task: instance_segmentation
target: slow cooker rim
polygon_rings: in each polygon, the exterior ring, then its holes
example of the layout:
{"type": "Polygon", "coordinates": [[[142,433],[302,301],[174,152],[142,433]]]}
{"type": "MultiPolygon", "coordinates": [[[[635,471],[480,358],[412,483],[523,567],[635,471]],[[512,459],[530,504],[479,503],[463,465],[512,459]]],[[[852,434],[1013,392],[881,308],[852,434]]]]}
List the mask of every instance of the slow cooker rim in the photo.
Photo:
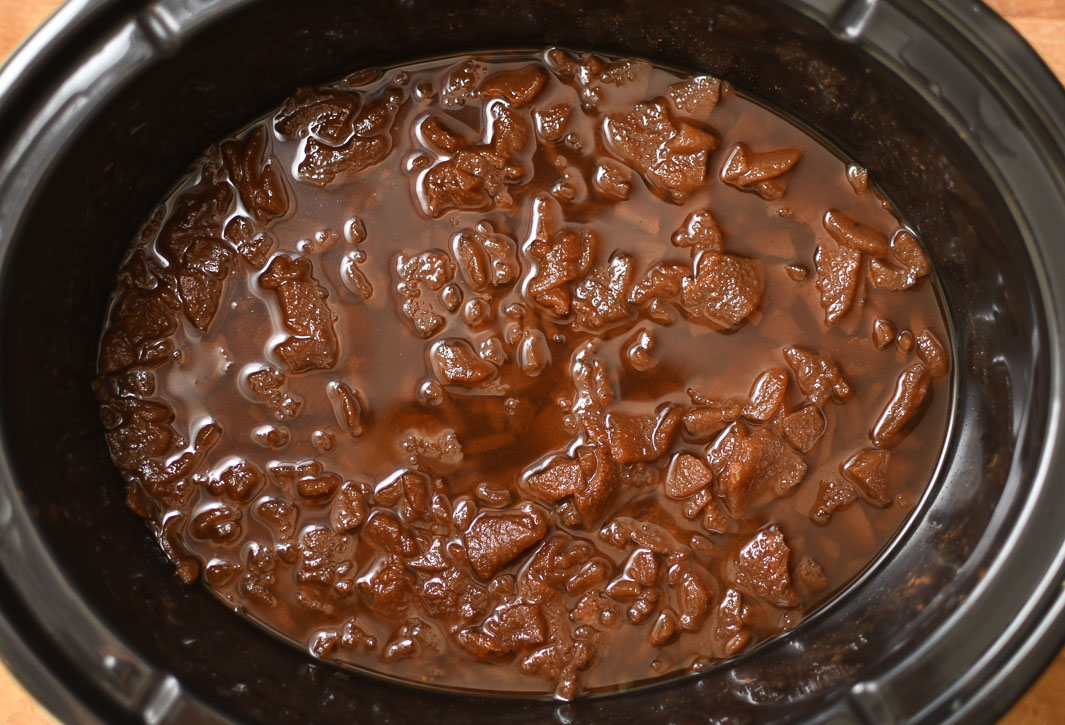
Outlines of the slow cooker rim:
{"type": "MultiPolygon", "coordinates": [[[[70,0],[16,52],[0,70],[0,121],[19,116],[19,102],[32,109],[23,114],[27,118],[37,109],[25,100],[35,97],[33,87],[52,87],[44,80],[61,69],[57,60],[67,57],[63,50],[76,48],[78,40],[118,21],[125,21],[128,9],[143,7],[146,3],[124,0],[70,0]]],[[[1065,139],[1065,115],[1049,107],[1048,97],[1065,109],[1065,95],[1060,84],[1043,61],[1013,29],[992,12],[981,14],[964,13],[967,4],[946,0],[931,5],[939,11],[950,14],[960,26],[969,30],[972,37],[986,41],[979,44],[997,65],[1022,63],[1024,71],[1019,77],[1027,88],[1026,98],[1061,149],[1065,149],[1059,139],[1065,139]],[[984,36],[984,30],[995,37],[984,36]]],[[[80,722],[91,717],[71,695],[69,687],[52,676],[42,664],[43,658],[26,646],[26,635],[4,625],[0,630],[0,651],[9,658],[12,670],[36,696],[65,717],[74,716],[80,722]]],[[[1065,592],[1049,602],[1038,628],[1045,636],[1030,637],[1015,653],[1014,661],[1024,654],[1029,670],[1034,653],[1041,669],[1065,639],[1065,592]]],[[[0,510],[0,519],[11,519],[0,535],[0,540],[6,541],[8,536],[33,537],[35,533],[30,517],[11,516],[0,510]]],[[[958,713],[973,712],[982,706],[1002,711],[1028,684],[1014,679],[1010,700],[984,704],[977,699],[967,702],[958,713]]],[[[1055,397],[1061,398],[1060,361],[1055,362],[1055,397]]],[[[224,0],[222,13],[243,6],[245,0],[224,0]]],[[[0,450],[0,469],[6,485],[11,485],[4,454],[0,450]]],[[[1056,561],[1058,572],[1047,570],[1045,581],[1060,580],[1061,555],[1056,561]]],[[[4,570],[8,570],[10,551],[4,546],[0,554],[4,570]]],[[[816,10],[822,4],[812,0],[794,0],[816,10]]],[[[1,254],[5,253],[8,240],[0,235],[1,254]]],[[[0,611],[9,612],[9,604],[0,601],[0,611]]],[[[4,138],[0,137],[0,152],[7,150],[4,138]]]]}

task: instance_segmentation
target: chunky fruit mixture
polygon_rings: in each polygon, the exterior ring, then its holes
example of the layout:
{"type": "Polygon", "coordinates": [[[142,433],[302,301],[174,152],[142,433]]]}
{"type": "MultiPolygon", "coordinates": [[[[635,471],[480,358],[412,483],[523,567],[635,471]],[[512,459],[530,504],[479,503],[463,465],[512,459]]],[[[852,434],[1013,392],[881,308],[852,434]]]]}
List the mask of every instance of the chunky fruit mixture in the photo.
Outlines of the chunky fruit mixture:
{"type": "Polygon", "coordinates": [[[847,166],[814,138],[711,77],[681,75],[646,63],[552,49],[538,56],[509,54],[436,60],[400,69],[361,72],[331,86],[300,89],[274,114],[210,149],[144,225],[122,264],[101,345],[97,391],[113,459],[126,480],[128,506],[149,523],[183,581],[201,580],[231,607],[330,660],[443,687],[554,694],[561,698],[706,666],[791,628],[871,561],[923,493],[943,446],[949,365],[946,330],[922,245],[872,189],[864,169],[847,166]]]}

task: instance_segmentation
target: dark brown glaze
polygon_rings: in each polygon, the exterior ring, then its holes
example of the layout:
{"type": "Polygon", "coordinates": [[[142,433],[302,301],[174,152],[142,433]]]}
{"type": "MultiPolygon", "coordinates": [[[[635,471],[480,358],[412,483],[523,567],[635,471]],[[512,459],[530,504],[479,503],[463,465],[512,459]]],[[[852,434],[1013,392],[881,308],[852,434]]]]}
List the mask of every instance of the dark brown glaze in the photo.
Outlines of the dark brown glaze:
{"type": "Polygon", "coordinates": [[[201,580],[230,606],[327,659],[403,679],[445,687],[572,696],[704,667],[791,628],[869,563],[919,499],[938,459],[947,413],[948,338],[922,246],[869,190],[869,179],[802,131],[710,77],[685,77],[638,60],[617,60],[553,49],[538,57],[509,54],[433,61],[296,92],[278,112],[210,150],[145,225],[122,265],[101,346],[96,388],[113,458],[126,479],[128,506],[149,522],[184,581],[201,580]]]}

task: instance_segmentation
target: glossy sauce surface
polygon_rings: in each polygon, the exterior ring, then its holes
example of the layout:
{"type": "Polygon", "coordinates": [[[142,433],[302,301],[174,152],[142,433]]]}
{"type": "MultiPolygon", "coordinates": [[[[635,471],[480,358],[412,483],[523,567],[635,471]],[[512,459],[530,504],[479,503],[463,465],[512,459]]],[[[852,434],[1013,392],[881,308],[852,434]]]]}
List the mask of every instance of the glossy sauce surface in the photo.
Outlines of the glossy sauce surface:
{"type": "Polygon", "coordinates": [[[209,150],[142,229],[122,267],[101,348],[97,393],[114,460],[126,478],[128,505],[151,523],[182,579],[202,581],[233,608],[326,658],[391,676],[445,687],[572,696],[711,665],[791,628],[872,560],[920,497],[939,458],[947,420],[947,333],[921,245],[870,188],[868,178],[798,128],[707,76],[686,77],[641,61],[613,60],[555,49],[538,56],[511,54],[446,59],[352,76],[333,86],[297,91],[278,112],[209,150]]]}

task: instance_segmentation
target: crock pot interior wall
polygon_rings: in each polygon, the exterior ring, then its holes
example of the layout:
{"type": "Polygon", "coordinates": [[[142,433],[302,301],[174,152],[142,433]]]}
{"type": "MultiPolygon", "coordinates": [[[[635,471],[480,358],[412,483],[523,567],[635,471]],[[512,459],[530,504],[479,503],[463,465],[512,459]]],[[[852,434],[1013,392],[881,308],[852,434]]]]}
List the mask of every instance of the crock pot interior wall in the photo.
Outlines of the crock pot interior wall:
{"type": "MultiPolygon", "coordinates": [[[[918,642],[970,591],[978,575],[969,557],[986,534],[1018,446],[1016,421],[1024,414],[1038,432],[1043,411],[1029,409],[1043,336],[1029,263],[1019,248],[1010,218],[981,167],[927,103],[867,55],[798,14],[771,3],[726,4],[685,0],[663,4],[498,0],[442,3],[423,0],[353,4],[337,0],[313,3],[266,2],[244,6],[178,47],[125,87],[66,150],[21,228],[0,308],[3,347],[2,414],[19,482],[54,552],[87,602],[148,662],[175,675],[185,690],[234,718],[267,722],[533,722],[548,716],[593,721],[684,722],[716,718],[761,721],[813,712],[851,682],[874,677],[911,643],[918,642]],[[145,527],[123,505],[123,484],[110,462],[90,386],[105,303],[120,258],[135,230],[178,175],[206,146],[274,106],[300,84],[325,81],[365,65],[385,65],[408,58],[477,49],[553,44],[635,55],[719,75],[818,128],[866,166],[928,241],[951,308],[964,424],[956,430],[954,457],[933,501],[877,573],[789,636],[710,673],[612,697],[580,701],[555,712],[556,704],[456,698],[367,679],[318,663],[232,614],[199,587],[181,586],[145,527]]],[[[105,719],[118,722],[120,712],[111,708],[105,719]]]]}

